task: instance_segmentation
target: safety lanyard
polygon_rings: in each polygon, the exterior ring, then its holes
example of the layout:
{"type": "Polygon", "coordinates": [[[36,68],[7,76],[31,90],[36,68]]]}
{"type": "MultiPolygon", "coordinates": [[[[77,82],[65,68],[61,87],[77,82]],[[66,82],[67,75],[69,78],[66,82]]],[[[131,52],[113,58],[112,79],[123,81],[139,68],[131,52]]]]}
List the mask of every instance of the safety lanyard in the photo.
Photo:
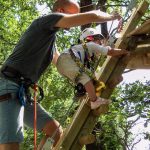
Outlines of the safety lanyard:
{"type": "Polygon", "coordinates": [[[95,65],[94,65],[97,61],[96,57],[95,57],[94,52],[91,57],[88,51],[88,48],[85,41],[82,41],[82,46],[84,50],[85,55],[84,62],[84,66],[91,70],[93,73],[95,70],[95,65]]]}

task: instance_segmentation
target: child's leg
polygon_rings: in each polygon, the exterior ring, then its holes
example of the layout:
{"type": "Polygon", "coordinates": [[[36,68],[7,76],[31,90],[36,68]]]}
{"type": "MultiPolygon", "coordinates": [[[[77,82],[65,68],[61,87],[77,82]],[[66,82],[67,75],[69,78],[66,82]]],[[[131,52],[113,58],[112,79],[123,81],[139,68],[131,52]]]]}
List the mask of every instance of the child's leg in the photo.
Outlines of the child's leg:
{"type": "Polygon", "coordinates": [[[89,96],[90,100],[90,105],[91,109],[95,109],[99,107],[101,106],[99,105],[106,105],[107,104],[108,105],[111,101],[107,99],[101,98],[96,96],[95,88],[92,81],[91,80],[89,81],[84,85],[87,92],[89,96]]]}

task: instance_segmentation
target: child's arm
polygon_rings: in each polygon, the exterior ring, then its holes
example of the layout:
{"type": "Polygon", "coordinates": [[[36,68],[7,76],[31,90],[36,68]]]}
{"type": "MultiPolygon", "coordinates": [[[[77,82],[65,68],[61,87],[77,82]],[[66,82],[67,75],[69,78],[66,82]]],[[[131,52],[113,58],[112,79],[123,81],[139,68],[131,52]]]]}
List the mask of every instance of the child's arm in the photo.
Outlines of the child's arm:
{"type": "Polygon", "coordinates": [[[129,54],[129,51],[121,49],[114,48],[110,48],[108,51],[107,55],[112,56],[118,56],[125,55],[129,54]]]}
{"type": "Polygon", "coordinates": [[[129,54],[129,51],[121,49],[113,48],[112,48],[109,46],[103,46],[93,42],[90,42],[86,44],[88,48],[90,51],[95,51],[99,56],[99,54],[113,56],[118,56],[125,55],[129,54]]]}

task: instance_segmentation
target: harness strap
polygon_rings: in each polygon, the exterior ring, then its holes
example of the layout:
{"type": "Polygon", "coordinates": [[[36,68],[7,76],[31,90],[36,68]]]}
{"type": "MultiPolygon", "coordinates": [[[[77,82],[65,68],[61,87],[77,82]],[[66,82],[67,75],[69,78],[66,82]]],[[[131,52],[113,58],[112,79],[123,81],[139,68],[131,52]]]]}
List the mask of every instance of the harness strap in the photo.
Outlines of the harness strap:
{"type": "Polygon", "coordinates": [[[77,65],[80,69],[78,74],[76,75],[75,80],[76,84],[78,82],[79,78],[84,71],[88,76],[92,78],[93,74],[90,69],[89,69],[83,65],[79,58],[77,58],[71,48],[70,47],[69,51],[72,58],[76,63],[77,65]]]}
{"type": "Polygon", "coordinates": [[[26,104],[26,100],[27,102],[26,98],[26,94],[25,89],[23,85],[24,84],[22,84],[19,89],[18,94],[18,98],[21,105],[25,106],[26,104]]]}
{"type": "Polygon", "coordinates": [[[94,53],[93,53],[91,57],[88,51],[88,48],[85,41],[83,39],[82,44],[82,46],[84,50],[85,55],[84,62],[84,66],[91,70],[91,71],[95,71],[94,64],[96,63],[96,59],[94,53]]]}
{"type": "Polygon", "coordinates": [[[31,84],[35,84],[30,80],[32,79],[26,78],[17,70],[9,66],[4,66],[3,68],[2,66],[1,72],[3,77],[16,83],[20,85],[23,83],[26,87],[30,86],[31,84]]]}
{"type": "MultiPolygon", "coordinates": [[[[18,92],[18,96],[20,104],[25,106],[26,102],[26,100],[27,98],[29,102],[32,102],[31,97],[31,96],[30,92],[29,87],[34,88],[34,84],[36,84],[32,82],[31,79],[30,79],[23,77],[23,76],[20,72],[13,68],[9,66],[4,66],[6,67],[2,67],[1,72],[1,76],[4,78],[14,82],[18,84],[19,85],[20,85],[19,91],[18,92]]],[[[44,98],[44,94],[43,89],[39,86],[37,85],[39,92],[40,97],[38,97],[38,102],[39,102],[44,98]]]]}

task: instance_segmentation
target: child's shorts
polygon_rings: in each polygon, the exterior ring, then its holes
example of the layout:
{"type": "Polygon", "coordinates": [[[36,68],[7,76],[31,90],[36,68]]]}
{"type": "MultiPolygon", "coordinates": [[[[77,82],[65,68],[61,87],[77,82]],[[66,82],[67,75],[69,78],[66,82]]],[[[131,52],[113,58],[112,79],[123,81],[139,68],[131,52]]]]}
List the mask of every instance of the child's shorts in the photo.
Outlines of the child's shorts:
{"type": "MultiPolygon", "coordinates": [[[[74,61],[69,53],[62,53],[59,57],[56,65],[59,73],[68,78],[73,82],[75,82],[75,79],[78,73],[79,73],[79,69],[80,69],[77,65],[75,61],[74,61]]],[[[83,72],[80,77],[78,82],[83,84],[84,85],[89,81],[91,80],[89,76],[85,73],[83,72]]]]}

